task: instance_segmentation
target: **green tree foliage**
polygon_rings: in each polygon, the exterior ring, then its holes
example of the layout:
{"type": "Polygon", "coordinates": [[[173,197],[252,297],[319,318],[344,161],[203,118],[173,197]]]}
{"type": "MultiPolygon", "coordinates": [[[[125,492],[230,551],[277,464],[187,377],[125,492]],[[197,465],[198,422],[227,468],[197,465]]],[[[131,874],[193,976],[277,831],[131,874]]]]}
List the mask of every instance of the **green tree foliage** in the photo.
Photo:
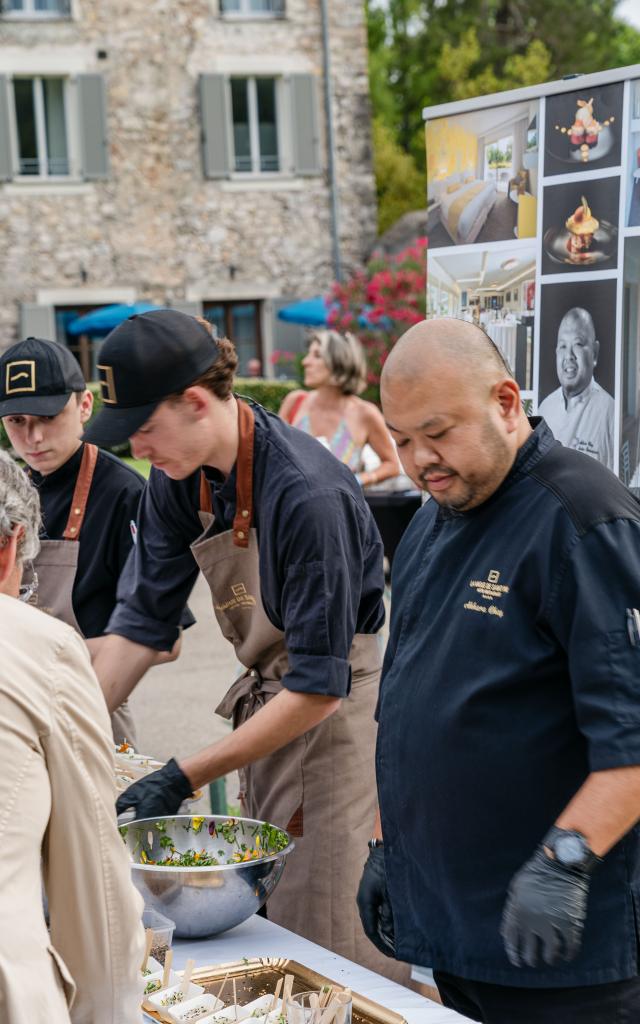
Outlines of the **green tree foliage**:
{"type": "Polygon", "coordinates": [[[388,128],[401,149],[412,154],[419,168],[424,168],[424,140],[421,113],[422,107],[556,79],[571,73],[588,73],[640,62],[640,33],[615,17],[618,0],[367,0],[370,56],[370,74],[374,112],[388,128]]]}
{"type": "Polygon", "coordinates": [[[381,116],[374,118],[373,128],[374,167],[377,187],[379,232],[383,233],[407,211],[424,208],[426,204],[426,185],[424,173],[417,168],[413,158],[402,149],[394,138],[392,131],[384,122],[381,116]]]}

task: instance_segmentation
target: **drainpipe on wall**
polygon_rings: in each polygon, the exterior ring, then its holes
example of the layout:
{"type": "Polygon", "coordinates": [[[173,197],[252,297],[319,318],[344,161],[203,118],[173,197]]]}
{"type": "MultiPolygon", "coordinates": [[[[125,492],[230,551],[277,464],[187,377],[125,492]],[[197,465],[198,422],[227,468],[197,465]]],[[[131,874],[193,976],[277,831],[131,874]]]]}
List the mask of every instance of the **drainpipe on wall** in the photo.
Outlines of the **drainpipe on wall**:
{"type": "Polygon", "coordinates": [[[327,142],[328,172],[330,197],[332,248],[333,265],[335,280],[342,280],[342,272],[339,233],[339,201],[335,154],[335,143],[332,104],[330,45],[328,10],[328,0],[320,0],[322,24],[323,55],[324,98],[327,142]]]}

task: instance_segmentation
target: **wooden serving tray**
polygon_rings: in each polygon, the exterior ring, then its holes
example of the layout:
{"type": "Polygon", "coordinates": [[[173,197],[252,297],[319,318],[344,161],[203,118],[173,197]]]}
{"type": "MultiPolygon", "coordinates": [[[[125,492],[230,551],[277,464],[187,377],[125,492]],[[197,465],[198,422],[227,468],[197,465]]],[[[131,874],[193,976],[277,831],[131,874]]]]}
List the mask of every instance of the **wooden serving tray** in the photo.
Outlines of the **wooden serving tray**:
{"type": "MultiPolygon", "coordinates": [[[[330,984],[342,989],[340,984],[295,961],[283,958],[255,958],[199,968],[192,973],[191,981],[204,987],[207,992],[216,996],[227,972],[229,976],[223,994],[227,1003],[232,1000],[232,979],[235,979],[238,1002],[242,1004],[247,1003],[267,993],[273,993],[278,982],[288,974],[294,975],[292,993],[319,989],[330,984]]],[[[402,1016],[353,991],[352,995],[353,1011],[353,1024],[407,1024],[402,1016]]],[[[142,1011],[146,1021],[161,1021],[160,1016],[156,1012],[142,1011]]]]}

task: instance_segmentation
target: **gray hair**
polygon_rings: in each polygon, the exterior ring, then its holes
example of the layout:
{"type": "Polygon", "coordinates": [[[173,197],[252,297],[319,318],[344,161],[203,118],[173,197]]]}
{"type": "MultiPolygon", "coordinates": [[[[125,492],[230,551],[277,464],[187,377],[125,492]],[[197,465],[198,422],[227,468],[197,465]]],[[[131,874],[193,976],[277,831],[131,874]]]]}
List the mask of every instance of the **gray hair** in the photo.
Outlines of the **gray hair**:
{"type": "Polygon", "coordinates": [[[333,330],[319,330],[312,333],[309,340],[309,346],[316,340],[320,348],[321,356],[331,373],[332,381],[345,395],[360,394],[366,386],[367,376],[367,367],[365,355],[359,340],[351,333],[341,334],[333,330]]]}
{"type": "Polygon", "coordinates": [[[39,533],[41,523],[40,506],[38,491],[29,480],[26,474],[8,453],[0,450],[0,540],[10,536],[16,526],[21,526],[24,532],[18,544],[18,561],[23,562],[35,558],[40,548],[39,533]]]}

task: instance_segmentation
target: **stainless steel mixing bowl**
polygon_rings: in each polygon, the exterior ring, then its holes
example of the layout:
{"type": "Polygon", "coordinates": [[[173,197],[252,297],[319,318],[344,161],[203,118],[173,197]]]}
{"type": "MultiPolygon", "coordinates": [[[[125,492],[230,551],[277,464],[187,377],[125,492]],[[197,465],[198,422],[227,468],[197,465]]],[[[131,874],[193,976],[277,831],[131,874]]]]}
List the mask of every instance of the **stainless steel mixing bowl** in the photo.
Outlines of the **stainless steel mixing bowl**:
{"type": "Polygon", "coordinates": [[[175,937],[196,938],[217,934],[238,925],[255,913],[273,892],[284,870],[286,858],[295,847],[289,836],[281,830],[287,842],[286,847],[259,859],[227,864],[228,859],[264,847],[263,836],[268,836],[270,825],[256,820],[215,816],[178,815],[164,818],[138,819],[121,826],[120,830],[132,860],[132,878],[147,904],[175,922],[175,937]],[[219,866],[162,866],[140,862],[141,859],[160,860],[167,856],[173,847],[180,855],[190,850],[203,851],[221,861],[219,866]]]}

